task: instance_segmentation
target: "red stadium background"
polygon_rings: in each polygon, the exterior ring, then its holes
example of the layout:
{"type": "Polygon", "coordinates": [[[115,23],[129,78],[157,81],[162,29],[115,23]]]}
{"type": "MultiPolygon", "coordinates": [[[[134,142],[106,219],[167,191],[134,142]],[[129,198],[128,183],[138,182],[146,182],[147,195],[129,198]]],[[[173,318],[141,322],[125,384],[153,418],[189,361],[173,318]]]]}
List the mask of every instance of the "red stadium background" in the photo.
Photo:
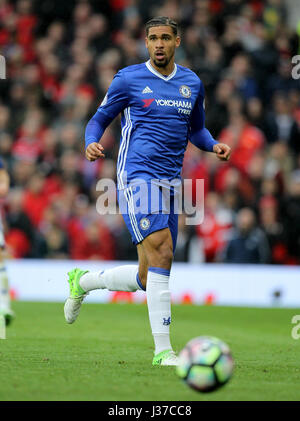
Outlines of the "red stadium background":
{"type": "Polygon", "coordinates": [[[121,216],[98,216],[95,206],[98,193],[94,185],[101,178],[115,178],[120,129],[119,118],[107,129],[102,140],[107,159],[92,163],[86,161],[83,154],[85,125],[103,98],[114,74],[124,66],[146,61],[147,53],[144,44],[144,23],[155,14],[169,16],[177,20],[181,29],[182,43],[177,52],[177,62],[194,70],[203,81],[206,89],[206,126],[217,139],[230,145],[233,151],[230,163],[220,163],[212,154],[204,153],[189,145],[185,156],[183,176],[194,180],[205,178],[205,223],[195,227],[185,225],[185,215],[180,215],[178,243],[175,258],[176,262],[298,265],[300,257],[300,80],[292,77],[292,58],[300,52],[299,35],[296,30],[295,13],[296,2],[251,0],[141,1],[137,0],[67,1],[0,0],[0,52],[6,61],[6,79],[0,81],[0,154],[11,177],[11,188],[8,197],[2,200],[3,218],[8,255],[12,258],[103,260],[137,260],[137,255],[121,216]]]}

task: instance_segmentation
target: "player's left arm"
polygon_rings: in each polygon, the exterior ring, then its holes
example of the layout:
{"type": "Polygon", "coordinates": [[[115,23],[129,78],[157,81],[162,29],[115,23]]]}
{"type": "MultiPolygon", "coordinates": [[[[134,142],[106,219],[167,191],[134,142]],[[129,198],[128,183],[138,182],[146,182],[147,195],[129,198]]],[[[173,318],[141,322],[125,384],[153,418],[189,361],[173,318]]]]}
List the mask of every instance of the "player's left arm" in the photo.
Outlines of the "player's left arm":
{"type": "Polygon", "coordinates": [[[0,198],[2,198],[6,196],[9,190],[10,179],[9,176],[8,171],[7,173],[6,169],[0,167],[0,198]]]}
{"type": "Polygon", "coordinates": [[[206,151],[210,152],[214,152],[220,160],[225,161],[229,160],[231,152],[231,148],[227,145],[223,143],[220,143],[214,139],[210,132],[205,128],[205,121],[204,98],[204,90],[202,82],[201,82],[199,95],[196,102],[191,116],[191,120],[190,141],[196,146],[200,149],[206,151]]]}

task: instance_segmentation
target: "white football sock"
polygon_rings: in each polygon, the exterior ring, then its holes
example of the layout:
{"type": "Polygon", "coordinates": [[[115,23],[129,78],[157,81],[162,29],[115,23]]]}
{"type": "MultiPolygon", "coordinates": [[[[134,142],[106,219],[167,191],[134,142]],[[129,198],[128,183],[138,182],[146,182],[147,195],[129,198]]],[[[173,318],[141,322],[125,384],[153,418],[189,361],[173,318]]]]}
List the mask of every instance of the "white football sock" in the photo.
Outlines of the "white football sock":
{"type": "Polygon", "coordinates": [[[138,265],[122,265],[114,268],[96,272],[88,272],[81,277],[79,283],[82,288],[86,291],[89,291],[97,289],[107,289],[111,291],[128,291],[132,292],[143,289],[138,276],[138,265]]]}
{"type": "Polygon", "coordinates": [[[169,277],[170,271],[160,268],[151,267],[148,269],[147,284],[147,303],[150,323],[155,345],[155,355],[165,350],[172,349],[170,341],[169,326],[171,322],[171,300],[169,288],[169,277]]]}
{"type": "Polygon", "coordinates": [[[9,287],[9,283],[6,268],[3,262],[0,262],[0,308],[10,309],[10,302],[9,287]]]}

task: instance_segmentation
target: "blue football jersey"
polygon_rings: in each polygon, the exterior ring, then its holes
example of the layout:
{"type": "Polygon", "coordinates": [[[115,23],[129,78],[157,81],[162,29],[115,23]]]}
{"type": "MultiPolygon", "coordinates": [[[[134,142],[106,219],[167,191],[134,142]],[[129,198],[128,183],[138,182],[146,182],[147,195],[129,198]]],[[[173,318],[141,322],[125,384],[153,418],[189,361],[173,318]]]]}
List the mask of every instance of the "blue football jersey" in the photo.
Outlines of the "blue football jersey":
{"type": "MultiPolygon", "coordinates": [[[[204,127],[205,114],[204,109],[204,87],[198,76],[191,70],[175,64],[173,72],[169,76],[164,76],[153,67],[149,60],[145,63],[129,66],[119,71],[114,78],[102,103],[99,107],[95,116],[103,124],[102,131],[121,111],[121,138],[117,166],[118,189],[124,189],[127,183],[135,179],[149,180],[154,179],[160,179],[172,180],[180,177],[185,150],[192,132],[202,131],[204,141],[201,149],[212,151],[212,145],[216,142],[204,127]]],[[[86,133],[86,145],[99,139],[86,133]]]]}

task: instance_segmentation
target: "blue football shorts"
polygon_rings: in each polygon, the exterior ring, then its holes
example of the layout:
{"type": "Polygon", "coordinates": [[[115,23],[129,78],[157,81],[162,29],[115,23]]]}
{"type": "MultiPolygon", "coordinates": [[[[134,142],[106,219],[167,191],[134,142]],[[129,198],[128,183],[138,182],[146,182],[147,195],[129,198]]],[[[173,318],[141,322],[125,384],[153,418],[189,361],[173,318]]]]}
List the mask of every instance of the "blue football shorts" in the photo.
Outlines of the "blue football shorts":
{"type": "Polygon", "coordinates": [[[178,207],[180,196],[174,187],[168,185],[154,184],[146,181],[123,189],[118,190],[118,198],[119,208],[128,229],[131,235],[133,244],[137,245],[143,241],[147,236],[154,232],[165,228],[169,228],[172,237],[173,249],[173,253],[175,252],[178,230],[178,207]]]}

